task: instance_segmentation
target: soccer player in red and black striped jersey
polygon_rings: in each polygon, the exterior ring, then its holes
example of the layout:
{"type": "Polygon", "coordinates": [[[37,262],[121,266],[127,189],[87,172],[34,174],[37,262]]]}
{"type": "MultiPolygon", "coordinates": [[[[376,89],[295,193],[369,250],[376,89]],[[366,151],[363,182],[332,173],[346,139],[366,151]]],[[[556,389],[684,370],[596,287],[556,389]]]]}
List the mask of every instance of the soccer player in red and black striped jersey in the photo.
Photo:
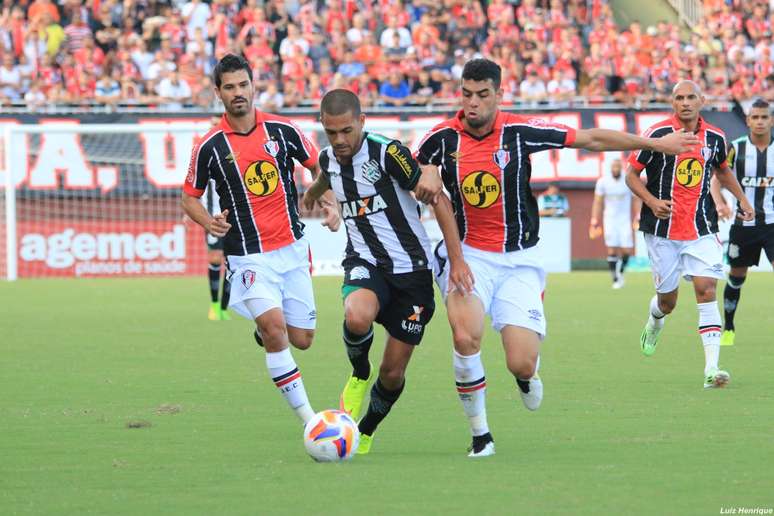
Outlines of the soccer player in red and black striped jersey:
{"type": "MultiPolygon", "coordinates": [[[[220,123],[199,140],[194,148],[182,195],[182,204],[186,214],[213,236],[224,237],[224,248],[232,287],[229,306],[242,316],[255,320],[257,326],[256,341],[266,349],[266,365],[273,380],[283,396],[302,421],[307,422],[314,414],[307,397],[300,373],[288,347],[288,341],[300,349],[306,349],[312,344],[316,315],[310,274],[309,245],[303,238],[303,225],[299,219],[297,193],[293,177],[296,160],[317,175],[317,149],[289,119],[257,111],[253,106],[254,90],[250,66],[243,58],[229,54],[220,60],[214,71],[215,90],[227,110],[220,123]],[[210,179],[214,181],[220,200],[221,214],[212,217],[199,201],[210,179]]],[[[334,230],[338,228],[339,218],[332,200],[326,199],[327,224],[334,230]]]]}
{"type": "Polygon", "coordinates": [[[660,139],[645,138],[621,132],[600,129],[578,130],[562,125],[499,111],[498,105],[502,98],[500,66],[486,59],[474,59],[465,65],[462,76],[462,109],[455,117],[436,126],[423,138],[417,153],[418,163],[440,166],[443,183],[451,196],[462,244],[464,257],[475,277],[474,295],[465,295],[449,285],[444,244],[436,248],[436,278],[446,301],[454,342],[454,367],[458,393],[469,421],[473,438],[469,456],[476,457],[494,454],[494,443],[488,427],[485,408],[485,376],[480,354],[485,314],[490,314],[494,329],[501,333],[508,369],[514,375],[525,405],[533,411],[541,404],[543,386],[537,375],[540,343],[546,331],[542,299],[545,282],[545,274],[538,249],[539,219],[537,205],[529,184],[531,172],[530,155],[535,152],[566,147],[582,148],[594,151],[645,149],[675,155],[697,141],[694,135],[675,133],[660,139]]]}
{"type": "Polygon", "coordinates": [[[697,301],[699,316],[698,328],[705,354],[704,388],[724,387],[730,379],[728,372],[719,369],[721,318],[716,299],[716,280],[723,277],[722,249],[718,238],[717,211],[709,189],[712,175],[738,199],[743,220],[752,220],[755,212],[727,163],[727,145],[724,132],[708,123],[699,115],[704,99],[700,89],[693,81],[683,80],[674,86],[672,96],[673,116],[650,127],[645,134],[650,137],[663,137],[681,131],[688,131],[698,136],[699,142],[686,151],[674,156],[646,150],[631,154],[627,171],[627,186],[643,201],[640,218],[640,229],[644,234],[653,273],[656,295],[651,299],[649,319],[641,335],[640,343],[643,354],[648,357],[654,353],[666,315],[672,312],[676,304],[680,277],[692,281],[697,301]],[[646,185],[639,179],[643,168],[647,175],[646,185]]]}

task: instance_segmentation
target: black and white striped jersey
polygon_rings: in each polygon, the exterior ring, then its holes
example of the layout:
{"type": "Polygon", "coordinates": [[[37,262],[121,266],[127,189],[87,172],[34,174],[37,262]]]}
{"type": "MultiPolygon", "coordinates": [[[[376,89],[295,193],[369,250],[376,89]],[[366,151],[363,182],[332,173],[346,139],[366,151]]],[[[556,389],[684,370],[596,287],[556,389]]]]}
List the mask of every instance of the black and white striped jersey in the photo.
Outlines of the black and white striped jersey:
{"type": "Polygon", "coordinates": [[[319,161],[321,172],[326,175],[340,205],[348,237],[346,258],[358,257],[389,273],[398,274],[429,269],[430,246],[428,237],[420,219],[420,205],[409,192],[416,186],[420,176],[419,166],[408,149],[399,142],[374,133],[365,133],[359,151],[353,156],[351,164],[339,164],[330,146],[321,151],[319,161]]]}
{"type": "Polygon", "coordinates": [[[755,218],[750,221],[735,220],[733,224],[743,226],[760,226],[774,224],[774,141],[770,141],[769,145],[764,151],[760,151],[751,141],[747,135],[733,141],[728,151],[728,165],[736,174],[738,180],[743,189],[748,200],[755,210],[755,218]]]}

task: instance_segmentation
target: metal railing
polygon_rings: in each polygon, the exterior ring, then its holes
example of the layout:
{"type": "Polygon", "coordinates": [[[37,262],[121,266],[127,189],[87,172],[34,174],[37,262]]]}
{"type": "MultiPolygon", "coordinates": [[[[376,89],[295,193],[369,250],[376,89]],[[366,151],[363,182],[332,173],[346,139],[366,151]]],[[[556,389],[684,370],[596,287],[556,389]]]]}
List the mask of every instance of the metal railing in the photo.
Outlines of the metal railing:
{"type": "Polygon", "coordinates": [[[703,14],[703,6],[701,0],[669,0],[669,2],[676,11],[679,17],[680,22],[684,23],[691,28],[695,27],[699,22],[703,14]]]}

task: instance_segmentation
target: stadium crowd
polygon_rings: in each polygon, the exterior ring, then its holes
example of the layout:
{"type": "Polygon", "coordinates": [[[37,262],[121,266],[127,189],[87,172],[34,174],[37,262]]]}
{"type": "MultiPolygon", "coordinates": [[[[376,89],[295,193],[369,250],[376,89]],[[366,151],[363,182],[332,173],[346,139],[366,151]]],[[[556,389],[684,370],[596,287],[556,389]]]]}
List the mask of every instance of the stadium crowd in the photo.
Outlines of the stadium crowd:
{"type": "Polygon", "coordinates": [[[647,28],[636,22],[623,29],[617,26],[606,0],[210,0],[59,0],[3,0],[0,15],[0,103],[22,103],[33,109],[52,103],[76,105],[156,105],[171,110],[187,104],[209,108],[216,104],[209,74],[217,59],[229,52],[242,53],[253,66],[260,108],[270,111],[291,107],[317,105],[325,90],[343,86],[357,93],[365,106],[419,106],[452,102],[458,94],[457,83],[465,60],[481,55],[497,61],[503,68],[504,104],[567,102],[580,95],[591,103],[612,99],[624,103],[666,101],[672,84],[679,78],[690,78],[701,84],[710,98],[745,100],[755,96],[774,97],[773,16],[768,0],[704,0],[704,15],[691,32],[664,21],[647,28]]]}

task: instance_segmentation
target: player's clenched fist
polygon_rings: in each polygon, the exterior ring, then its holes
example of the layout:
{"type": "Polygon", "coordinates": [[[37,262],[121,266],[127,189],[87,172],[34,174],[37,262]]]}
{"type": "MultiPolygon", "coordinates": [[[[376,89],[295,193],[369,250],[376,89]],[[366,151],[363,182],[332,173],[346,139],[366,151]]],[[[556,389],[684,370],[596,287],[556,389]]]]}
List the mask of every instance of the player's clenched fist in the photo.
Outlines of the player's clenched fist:
{"type": "Polygon", "coordinates": [[[655,216],[660,219],[667,219],[671,216],[672,210],[672,201],[655,199],[649,205],[655,216]]]}
{"type": "Polygon", "coordinates": [[[219,214],[214,216],[209,222],[207,228],[208,233],[214,236],[219,237],[224,237],[230,229],[232,225],[227,222],[228,210],[225,210],[219,214]]]}
{"type": "Polygon", "coordinates": [[[429,165],[420,165],[421,175],[413,191],[417,199],[422,202],[428,204],[434,204],[437,196],[441,193],[443,186],[441,179],[435,166],[429,165]]]}

